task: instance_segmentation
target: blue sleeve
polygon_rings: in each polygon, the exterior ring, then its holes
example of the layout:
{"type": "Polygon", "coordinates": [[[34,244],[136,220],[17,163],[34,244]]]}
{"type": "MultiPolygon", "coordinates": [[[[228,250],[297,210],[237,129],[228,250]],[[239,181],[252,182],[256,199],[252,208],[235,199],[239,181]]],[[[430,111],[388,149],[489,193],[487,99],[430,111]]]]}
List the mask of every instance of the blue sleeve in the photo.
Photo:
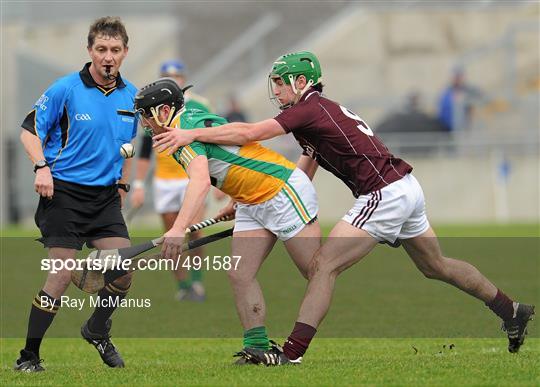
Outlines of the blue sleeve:
{"type": "Polygon", "coordinates": [[[58,81],[50,86],[40,97],[33,106],[33,110],[29,112],[21,126],[25,129],[38,136],[41,140],[43,142],[47,136],[53,129],[57,127],[63,114],[67,91],[65,85],[58,81]]]}

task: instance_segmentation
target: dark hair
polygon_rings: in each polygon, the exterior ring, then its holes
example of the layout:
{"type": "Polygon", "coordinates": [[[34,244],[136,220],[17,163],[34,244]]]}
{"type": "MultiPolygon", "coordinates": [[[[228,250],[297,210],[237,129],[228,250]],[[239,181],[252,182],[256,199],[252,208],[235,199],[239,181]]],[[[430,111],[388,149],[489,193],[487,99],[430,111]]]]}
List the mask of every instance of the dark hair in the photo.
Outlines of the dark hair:
{"type": "Polygon", "coordinates": [[[313,86],[314,89],[319,92],[323,92],[324,85],[322,83],[318,83],[318,84],[313,86]]]}
{"type": "Polygon", "coordinates": [[[91,48],[93,45],[96,37],[100,36],[104,36],[116,38],[121,38],[125,47],[127,47],[128,43],[128,36],[125,27],[121,21],[119,17],[105,16],[107,17],[102,17],[94,21],[90,27],[87,40],[88,40],[88,48],[91,48]]]}

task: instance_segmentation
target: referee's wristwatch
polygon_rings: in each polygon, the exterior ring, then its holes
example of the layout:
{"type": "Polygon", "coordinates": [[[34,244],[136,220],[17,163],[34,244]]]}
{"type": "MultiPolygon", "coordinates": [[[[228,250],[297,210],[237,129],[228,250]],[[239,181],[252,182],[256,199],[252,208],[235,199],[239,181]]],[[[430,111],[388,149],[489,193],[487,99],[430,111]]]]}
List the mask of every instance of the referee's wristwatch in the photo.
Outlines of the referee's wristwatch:
{"type": "Polygon", "coordinates": [[[131,187],[129,183],[117,183],[117,185],[118,189],[122,189],[123,190],[127,193],[129,192],[131,187]]]}
{"type": "Polygon", "coordinates": [[[34,168],[33,169],[35,174],[37,171],[37,170],[45,167],[49,167],[49,165],[47,161],[45,160],[39,160],[34,164],[34,168]]]}

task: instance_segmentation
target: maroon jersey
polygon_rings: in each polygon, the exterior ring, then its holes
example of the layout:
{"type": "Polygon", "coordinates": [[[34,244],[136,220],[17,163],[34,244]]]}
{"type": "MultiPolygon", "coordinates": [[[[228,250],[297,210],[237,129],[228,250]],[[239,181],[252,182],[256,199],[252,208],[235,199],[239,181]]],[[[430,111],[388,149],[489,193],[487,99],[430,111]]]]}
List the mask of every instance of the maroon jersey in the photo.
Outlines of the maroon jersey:
{"type": "Polygon", "coordinates": [[[280,113],[275,119],[287,132],[291,132],[304,150],[304,154],[309,156],[316,160],[320,166],[332,173],[346,184],[351,190],[355,197],[375,191],[399,179],[412,171],[412,167],[404,161],[393,156],[382,142],[362,119],[355,114],[339,104],[324,97],[314,89],[310,89],[302,97],[298,103],[280,113]]]}

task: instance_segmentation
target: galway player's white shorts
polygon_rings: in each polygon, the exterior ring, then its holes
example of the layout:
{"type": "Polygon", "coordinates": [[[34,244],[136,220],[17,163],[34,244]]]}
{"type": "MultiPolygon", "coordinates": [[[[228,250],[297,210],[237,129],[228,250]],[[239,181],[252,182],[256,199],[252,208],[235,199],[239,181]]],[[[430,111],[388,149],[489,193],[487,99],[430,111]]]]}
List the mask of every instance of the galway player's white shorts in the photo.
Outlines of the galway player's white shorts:
{"type": "Polygon", "coordinates": [[[426,215],[424,194],[420,185],[414,176],[407,174],[406,176],[381,189],[366,195],[362,195],[356,200],[354,205],[342,219],[348,223],[367,232],[378,241],[387,241],[393,243],[398,239],[409,239],[420,235],[429,229],[429,223],[426,215]]]}
{"type": "Polygon", "coordinates": [[[189,179],[168,179],[154,178],[153,184],[154,206],[157,213],[161,214],[178,212],[184,199],[185,194],[189,179]]]}
{"type": "Polygon", "coordinates": [[[236,211],[234,232],[262,229],[266,229],[276,235],[280,240],[285,241],[297,235],[303,228],[317,217],[319,208],[316,192],[308,176],[301,169],[296,168],[291,175],[281,190],[272,198],[262,203],[251,205],[238,203],[236,211]]]}

